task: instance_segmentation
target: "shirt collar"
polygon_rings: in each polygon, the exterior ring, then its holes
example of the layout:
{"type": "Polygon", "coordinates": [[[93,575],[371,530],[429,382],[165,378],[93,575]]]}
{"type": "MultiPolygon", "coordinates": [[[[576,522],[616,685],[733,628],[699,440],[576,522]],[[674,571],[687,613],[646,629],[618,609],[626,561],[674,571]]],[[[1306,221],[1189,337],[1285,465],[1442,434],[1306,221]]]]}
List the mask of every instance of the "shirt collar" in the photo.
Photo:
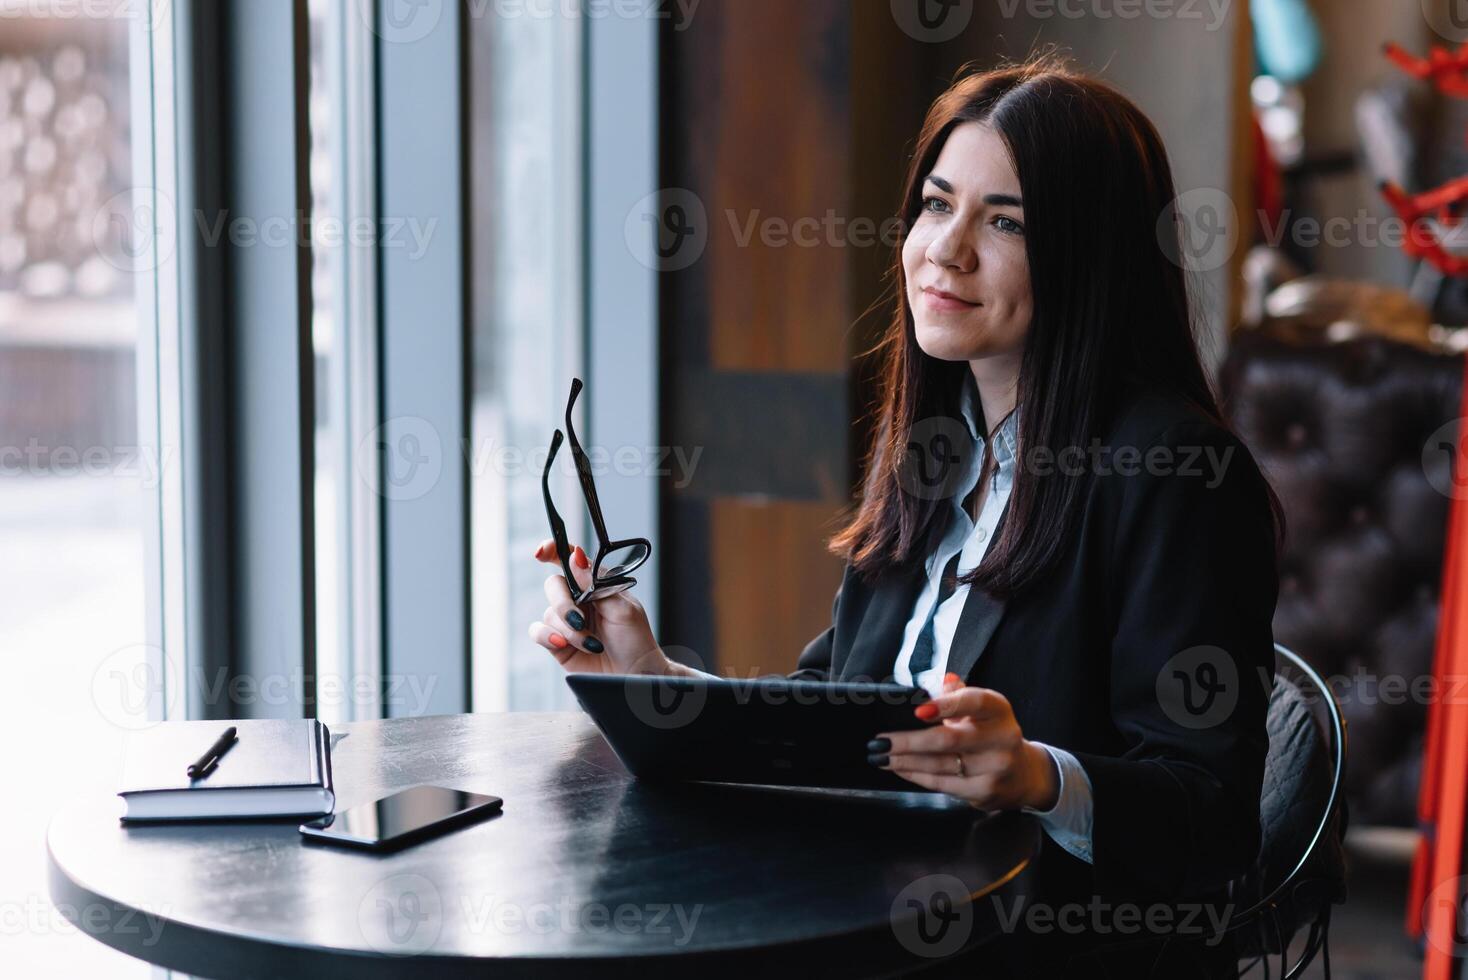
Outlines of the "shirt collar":
{"type": "MultiPolygon", "coordinates": [[[[1008,414],[997,430],[997,438],[993,441],[997,464],[1005,468],[1017,458],[1017,431],[1019,408],[1017,403],[1015,409],[1008,414]]],[[[962,389],[960,399],[960,409],[972,437],[976,443],[983,443],[983,437],[979,429],[977,419],[979,411],[977,385],[970,373],[962,389]]]]}

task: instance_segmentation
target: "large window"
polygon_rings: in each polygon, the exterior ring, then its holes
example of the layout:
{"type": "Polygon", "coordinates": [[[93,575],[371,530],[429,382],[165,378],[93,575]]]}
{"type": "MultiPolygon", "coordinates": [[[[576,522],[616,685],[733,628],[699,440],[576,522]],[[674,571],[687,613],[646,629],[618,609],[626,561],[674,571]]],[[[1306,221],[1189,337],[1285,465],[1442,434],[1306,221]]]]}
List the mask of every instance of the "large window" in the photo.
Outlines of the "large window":
{"type": "Polygon", "coordinates": [[[156,202],[133,166],[135,143],[147,129],[133,120],[130,51],[136,6],[0,1],[0,476],[0,733],[7,760],[5,797],[5,832],[0,839],[0,944],[7,976],[148,976],[148,967],[78,933],[48,902],[44,832],[54,809],[83,786],[109,785],[120,767],[120,732],[148,723],[160,658],[149,648],[146,622],[147,532],[163,469],[154,438],[139,430],[139,399],[157,395],[137,387],[140,340],[151,328],[137,282],[149,281],[156,202]]]}
{"type": "MultiPolygon", "coordinates": [[[[526,626],[545,609],[543,582],[550,569],[533,562],[533,548],[549,534],[539,481],[552,431],[560,425],[571,378],[583,365],[581,52],[583,21],[565,14],[565,5],[527,5],[518,16],[470,17],[471,196],[473,219],[470,224],[473,373],[470,447],[473,675],[472,702],[474,710],[549,709],[573,705],[555,660],[527,639],[526,626]]],[[[580,500],[568,453],[562,453],[553,485],[573,539],[585,543],[584,518],[569,503],[580,500]]]]}
{"type": "Polygon", "coordinates": [[[311,196],[312,322],[315,440],[314,521],[317,717],[328,723],[381,716],[376,682],[381,655],[379,588],[380,549],[373,438],[379,407],[377,386],[376,247],[379,237],[373,213],[373,34],[362,5],[353,8],[352,0],[309,0],[309,184],[311,196]]]}

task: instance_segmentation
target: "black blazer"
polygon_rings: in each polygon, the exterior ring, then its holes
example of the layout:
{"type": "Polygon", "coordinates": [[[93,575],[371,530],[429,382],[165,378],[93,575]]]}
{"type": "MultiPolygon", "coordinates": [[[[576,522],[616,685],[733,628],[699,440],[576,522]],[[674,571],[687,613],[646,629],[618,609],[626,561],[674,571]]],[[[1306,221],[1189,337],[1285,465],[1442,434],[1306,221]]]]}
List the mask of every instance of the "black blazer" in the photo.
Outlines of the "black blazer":
{"type": "MultiPolygon", "coordinates": [[[[1134,473],[1089,466],[1080,518],[1054,571],[1007,603],[970,589],[950,651],[948,670],[1007,697],[1026,737],[1071,751],[1083,765],[1094,789],[1093,866],[1073,857],[1047,838],[1035,870],[1043,902],[1166,903],[1219,900],[1225,884],[1251,867],[1260,848],[1259,802],[1267,741],[1265,719],[1274,663],[1271,624],[1278,588],[1275,541],[1266,484],[1253,458],[1236,437],[1179,398],[1152,393],[1134,397],[1118,411],[1102,446],[1141,452],[1134,473]],[[1221,480],[1207,460],[1224,460],[1221,480]],[[1165,464],[1155,446],[1171,450],[1171,464],[1165,464]]],[[[793,677],[890,680],[903,629],[925,580],[923,562],[915,561],[871,584],[847,568],[833,608],[833,624],[803,650],[793,677]]]]}

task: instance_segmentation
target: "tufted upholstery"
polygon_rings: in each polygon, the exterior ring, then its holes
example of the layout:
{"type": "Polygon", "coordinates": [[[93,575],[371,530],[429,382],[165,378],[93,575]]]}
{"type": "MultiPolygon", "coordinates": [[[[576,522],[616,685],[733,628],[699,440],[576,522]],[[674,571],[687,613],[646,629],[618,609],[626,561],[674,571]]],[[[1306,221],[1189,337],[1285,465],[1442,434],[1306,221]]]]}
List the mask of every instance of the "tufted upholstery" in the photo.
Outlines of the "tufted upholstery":
{"type": "Polygon", "coordinates": [[[1414,821],[1427,702],[1410,691],[1431,675],[1448,497],[1433,486],[1446,486],[1447,453],[1425,451],[1431,435],[1459,415],[1463,359],[1374,336],[1334,343],[1285,340],[1265,332],[1237,332],[1219,379],[1226,411],[1277,491],[1286,515],[1287,536],[1281,563],[1281,591],[1274,621],[1275,640],[1295,650],[1325,676],[1340,701],[1349,731],[1350,757],[1344,784],[1354,823],[1411,825],[1414,821]]]}

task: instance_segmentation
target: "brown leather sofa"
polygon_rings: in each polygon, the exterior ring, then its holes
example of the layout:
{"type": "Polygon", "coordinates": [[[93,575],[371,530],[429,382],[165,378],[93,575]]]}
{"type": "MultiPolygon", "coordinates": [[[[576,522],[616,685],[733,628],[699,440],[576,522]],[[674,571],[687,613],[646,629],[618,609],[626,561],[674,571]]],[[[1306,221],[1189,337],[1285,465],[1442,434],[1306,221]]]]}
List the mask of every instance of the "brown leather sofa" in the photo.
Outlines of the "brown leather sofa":
{"type": "Polygon", "coordinates": [[[1343,331],[1299,329],[1296,323],[1236,332],[1219,378],[1226,412],[1272,482],[1286,513],[1287,535],[1281,566],[1281,591],[1274,621],[1275,639],[1296,651],[1326,676],[1341,703],[1348,727],[1349,759],[1345,784],[1353,824],[1414,824],[1427,707],[1422,684],[1431,676],[1449,495],[1439,490],[1450,470],[1446,451],[1427,444],[1460,410],[1463,358],[1429,344],[1358,335],[1338,343],[1327,339],[1343,331]]]}

